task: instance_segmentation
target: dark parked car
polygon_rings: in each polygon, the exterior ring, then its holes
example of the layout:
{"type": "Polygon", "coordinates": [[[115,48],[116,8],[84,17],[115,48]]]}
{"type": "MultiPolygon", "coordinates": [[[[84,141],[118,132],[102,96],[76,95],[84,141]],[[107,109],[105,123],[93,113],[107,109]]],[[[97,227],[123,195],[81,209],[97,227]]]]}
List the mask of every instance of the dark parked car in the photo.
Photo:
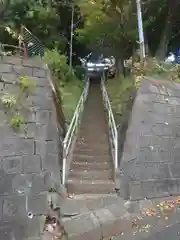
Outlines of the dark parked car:
{"type": "Polygon", "coordinates": [[[95,56],[91,54],[89,54],[86,58],[82,59],[80,59],[83,66],[88,76],[93,77],[102,76],[100,75],[104,72],[106,76],[110,77],[114,77],[116,72],[115,69],[115,65],[112,58],[103,58],[103,56],[95,56]]]}

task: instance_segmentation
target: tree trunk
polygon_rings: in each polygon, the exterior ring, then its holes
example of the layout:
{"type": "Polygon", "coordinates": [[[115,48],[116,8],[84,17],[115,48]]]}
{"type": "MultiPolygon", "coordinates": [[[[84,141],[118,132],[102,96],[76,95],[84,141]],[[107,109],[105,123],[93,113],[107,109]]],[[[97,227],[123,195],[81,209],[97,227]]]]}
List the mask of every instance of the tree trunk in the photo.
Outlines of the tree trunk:
{"type": "Polygon", "coordinates": [[[152,56],[149,46],[148,40],[145,32],[144,36],[145,44],[145,52],[146,56],[151,57],[152,56]]]}
{"type": "Polygon", "coordinates": [[[125,78],[126,73],[125,75],[125,72],[124,59],[121,57],[116,57],[116,75],[117,77],[121,75],[122,73],[125,78]]]}
{"type": "Polygon", "coordinates": [[[160,38],[160,43],[155,55],[157,59],[162,60],[164,60],[166,56],[168,44],[169,42],[169,38],[171,31],[172,25],[172,21],[171,16],[172,18],[171,10],[170,12],[169,10],[168,15],[166,19],[165,27],[162,33],[161,40],[160,38]]]}
{"type": "Polygon", "coordinates": [[[147,30],[145,30],[144,33],[144,37],[145,51],[145,55],[149,57],[153,56],[152,55],[150,49],[149,42],[148,41],[148,37],[147,30]]]}
{"type": "Polygon", "coordinates": [[[4,16],[6,12],[8,9],[10,2],[10,0],[0,0],[0,20],[3,21],[4,16]]]}

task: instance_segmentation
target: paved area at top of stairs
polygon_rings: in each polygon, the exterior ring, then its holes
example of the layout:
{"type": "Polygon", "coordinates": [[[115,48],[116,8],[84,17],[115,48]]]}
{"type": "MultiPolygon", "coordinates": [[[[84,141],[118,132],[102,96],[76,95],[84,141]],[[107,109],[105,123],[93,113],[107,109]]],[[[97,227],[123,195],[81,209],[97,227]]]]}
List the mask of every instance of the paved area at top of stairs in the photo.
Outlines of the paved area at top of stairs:
{"type": "Polygon", "coordinates": [[[170,82],[149,79],[143,81],[141,86],[138,92],[133,106],[131,119],[130,119],[120,165],[120,196],[126,199],[137,200],[147,198],[151,199],[151,198],[171,196],[180,194],[180,85],[170,82]]]}
{"type": "Polygon", "coordinates": [[[120,225],[120,232],[110,238],[105,240],[170,240],[168,239],[179,240],[180,238],[180,197],[169,197],[167,198],[157,198],[153,200],[148,200],[146,199],[138,201],[129,201],[125,204],[131,209],[131,217],[128,217],[132,224],[130,228],[126,228],[124,232],[120,225]],[[136,211],[140,211],[138,215],[136,211]],[[133,210],[135,214],[132,214],[133,210]]]}
{"type": "Polygon", "coordinates": [[[84,240],[88,239],[101,240],[138,240],[145,239],[150,240],[162,239],[168,239],[167,237],[171,234],[174,240],[179,239],[180,235],[179,225],[180,219],[180,197],[157,198],[152,200],[145,199],[134,201],[127,201],[115,195],[114,196],[110,195],[110,196],[105,195],[96,197],[90,197],[86,199],[82,197],[69,199],[65,200],[61,207],[61,214],[66,216],[62,220],[66,232],[68,236],[67,240],[84,240]],[[166,235],[166,238],[162,237],[166,235]]]}

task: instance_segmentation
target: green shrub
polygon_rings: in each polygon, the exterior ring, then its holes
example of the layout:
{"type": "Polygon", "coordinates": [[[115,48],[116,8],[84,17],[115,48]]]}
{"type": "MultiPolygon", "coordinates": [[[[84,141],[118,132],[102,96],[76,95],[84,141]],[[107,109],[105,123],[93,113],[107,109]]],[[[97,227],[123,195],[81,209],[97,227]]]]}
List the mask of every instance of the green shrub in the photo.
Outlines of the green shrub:
{"type": "Polygon", "coordinates": [[[69,67],[67,63],[67,57],[59,52],[59,50],[55,49],[51,50],[47,50],[45,53],[44,60],[45,62],[49,67],[53,73],[53,74],[56,78],[57,79],[64,82],[67,82],[73,79],[74,77],[74,70],[70,71],[69,67]]]}
{"type": "Polygon", "coordinates": [[[77,78],[82,80],[84,78],[85,72],[84,68],[82,66],[78,65],[75,67],[75,73],[77,77],[77,78]]]}
{"type": "Polygon", "coordinates": [[[84,83],[83,81],[80,81],[80,74],[76,72],[73,68],[71,72],[67,63],[67,57],[59,52],[57,49],[47,50],[45,53],[44,60],[49,67],[54,77],[57,82],[57,92],[58,96],[61,100],[61,102],[66,120],[69,123],[72,117],[77,104],[81,95],[84,83]]]}

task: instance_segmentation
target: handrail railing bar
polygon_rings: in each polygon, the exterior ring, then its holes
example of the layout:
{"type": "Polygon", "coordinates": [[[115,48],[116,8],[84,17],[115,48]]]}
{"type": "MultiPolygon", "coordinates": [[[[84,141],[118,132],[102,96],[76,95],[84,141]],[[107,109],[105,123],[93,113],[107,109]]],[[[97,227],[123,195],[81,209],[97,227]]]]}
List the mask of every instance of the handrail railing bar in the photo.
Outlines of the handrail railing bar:
{"type": "MultiPolygon", "coordinates": [[[[64,141],[65,143],[68,139],[68,137],[71,131],[71,129],[75,120],[76,120],[76,114],[74,114],[70,124],[68,130],[64,139],[64,141]]],[[[84,89],[83,92],[78,103],[76,107],[75,112],[76,113],[80,106],[83,98],[84,93],[84,89]]]]}
{"type": "Polygon", "coordinates": [[[80,123],[84,106],[84,104],[86,100],[88,94],[89,86],[89,79],[87,79],[87,81],[80,98],[76,108],[70,124],[67,132],[63,142],[63,159],[62,176],[62,183],[64,186],[66,179],[66,164],[69,151],[75,131],[77,131],[80,123]]]}
{"type": "Polygon", "coordinates": [[[108,108],[109,108],[110,113],[112,117],[112,121],[114,125],[116,125],[115,122],[115,121],[111,107],[110,100],[109,102],[109,98],[106,88],[105,90],[105,86],[102,87],[104,87],[104,91],[107,99],[106,98],[108,108]]]}
{"type": "Polygon", "coordinates": [[[117,170],[118,166],[118,133],[114,117],[111,106],[109,98],[107,91],[107,90],[104,83],[104,79],[102,77],[101,82],[102,92],[104,104],[105,108],[107,112],[108,118],[109,131],[111,142],[112,146],[111,144],[112,150],[114,146],[114,152],[112,151],[113,158],[114,162],[114,167],[115,171],[117,170]]]}

